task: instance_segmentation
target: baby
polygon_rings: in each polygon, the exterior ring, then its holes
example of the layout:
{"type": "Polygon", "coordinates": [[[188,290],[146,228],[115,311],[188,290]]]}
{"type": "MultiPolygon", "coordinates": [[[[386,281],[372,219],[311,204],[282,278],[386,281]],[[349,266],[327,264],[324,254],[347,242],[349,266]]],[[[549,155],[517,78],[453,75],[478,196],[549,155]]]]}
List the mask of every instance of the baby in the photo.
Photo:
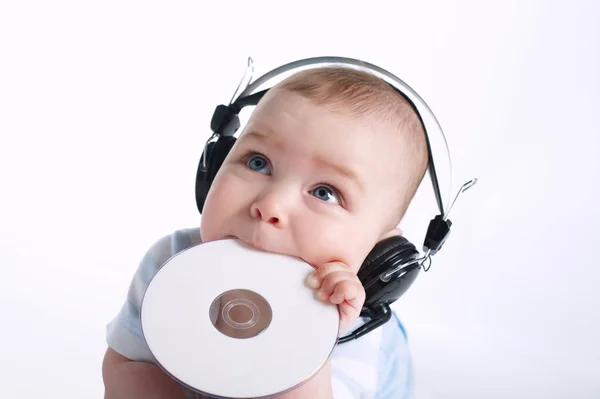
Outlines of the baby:
{"type": "MultiPolygon", "coordinates": [[[[126,303],[117,317],[108,327],[108,347],[103,364],[103,376],[107,398],[185,398],[194,396],[168,377],[156,366],[140,332],[140,304],[145,288],[160,266],[176,253],[198,243],[234,237],[258,249],[301,258],[315,268],[307,282],[319,299],[339,306],[341,334],[357,322],[365,299],[365,291],[356,275],[363,261],[377,242],[389,236],[401,234],[397,227],[426,172],[428,156],[424,132],[418,117],[406,101],[385,82],[367,73],[345,68],[328,67],[298,72],[269,90],[258,104],[214,180],[204,206],[200,229],[181,230],[158,241],[143,258],[130,288],[126,303]]],[[[405,397],[410,388],[410,362],[401,325],[391,322],[380,328],[380,340],[375,342],[368,336],[340,346],[319,373],[300,387],[279,397],[283,399],[304,398],[405,397]],[[360,376],[353,375],[344,364],[366,364],[360,376]],[[390,340],[384,356],[380,356],[385,339],[390,340]]],[[[276,283],[276,276],[263,276],[276,283]]]]}

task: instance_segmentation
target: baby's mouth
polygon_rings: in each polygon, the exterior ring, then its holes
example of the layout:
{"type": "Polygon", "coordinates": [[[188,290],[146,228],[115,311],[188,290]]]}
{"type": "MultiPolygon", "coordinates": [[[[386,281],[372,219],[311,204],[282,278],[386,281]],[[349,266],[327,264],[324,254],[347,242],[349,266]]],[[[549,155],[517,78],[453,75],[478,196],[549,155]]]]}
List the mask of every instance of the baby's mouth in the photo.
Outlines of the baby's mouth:
{"type": "Polygon", "coordinates": [[[314,265],[307,260],[297,255],[295,255],[270,249],[259,240],[245,239],[239,237],[234,235],[228,235],[223,238],[226,239],[234,239],[238,240],[248,247],[261,251],[274,253],[281,254],[298,258],[310,265],[313,269],[317,269],[317,266],[314,265]]]}
{"type": "Polygon", "coordinates": [[[256,241],[243,241],[244,243],[245,244],[249,246],[258,250],[265,251],[267,250],[265,248],[260,242],[256,241]]]}
{"type": "Polygon", "coordinates": [[[245,240],[233,235],[228,235],[223,238],[225,239],[233,239],[241,241],[244,244],[255,249],[259,250],[266,251],[265,247],[258,241],[254,240],[245,240]]]}

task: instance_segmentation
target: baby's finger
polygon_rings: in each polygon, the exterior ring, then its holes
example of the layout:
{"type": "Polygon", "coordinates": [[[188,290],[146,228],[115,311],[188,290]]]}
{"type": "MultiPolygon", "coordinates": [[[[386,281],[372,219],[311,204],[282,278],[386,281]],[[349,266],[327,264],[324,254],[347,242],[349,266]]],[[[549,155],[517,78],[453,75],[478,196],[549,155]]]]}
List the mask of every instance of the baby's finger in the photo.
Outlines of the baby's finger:
{"type": "Polygon", "coordinates": [[[334,293],[336,286],[344,281],[351,280],[353,281],[357,279],[356,275],[350,271],[346,270],[332,272],[325,277],[322,282],[319,290],[318,295],[321,299],[325,300],[329,299],[330,295],[334,293]]]}
{"type": "Polygon", "coordinates": [[[345,333],[354,322],[360,315],[360,310],[358,310],[353,307],[346,302],[342,302],[338,307],[340,314],[340,321],[339,330],[340,334],[345,333]]]}
{"type": "Polygon", "coordinates": [[[358,311],[362,308],[365,297],[364,289],[360,283],[353,280],[344,280],[336,284],[333,292],[329,299],[333,304],[341,304],[345,302],[358,311]]]}
{"type": "Polygon", "coordinates": [[[309,275],[307,279],[307,283],[311,288],[315,289],[319,289],[321,286],[324,278],[328,275],[336,271],[347,271],[350,269],[345,265],[338,262],[333,262],[324,265],[320,267],[314,271],[309,275]]]}
{"type": "Polygon", "coordinates": [[[350,281],[346,280],[338,284],[333,294],[330,299],[331,302],[336,303],[339,301],[338,307],[340,314],[340,333],[344,333],[350,326],[360,315],[365,298],[363,286],[358,284],[352,286],[350,281]]]}

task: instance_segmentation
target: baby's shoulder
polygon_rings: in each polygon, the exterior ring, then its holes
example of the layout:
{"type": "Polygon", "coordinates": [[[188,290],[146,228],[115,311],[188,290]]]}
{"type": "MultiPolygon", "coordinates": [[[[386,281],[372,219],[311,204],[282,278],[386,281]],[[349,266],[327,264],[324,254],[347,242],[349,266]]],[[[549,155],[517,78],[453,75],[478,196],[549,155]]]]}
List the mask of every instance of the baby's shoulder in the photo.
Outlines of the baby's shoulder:
{"type": "Polygon", "coordinates": [[[138,267],[138,275],[147,285],[156,272],[170,259],[182,251],[201,243],[200,228],[183,228],[174,231],[161,237],[152,243],[143,256],[138,267]]]}
{"type": "Polygon", "coordinates": [[[152,244],[146,253],[146,257],[151,257],[155,262],[160,264],[164,263],[172,257],[180,252],[193,246],[201,243],[200,230],[199,228],[182,228],[163,236],[152,244]]]}

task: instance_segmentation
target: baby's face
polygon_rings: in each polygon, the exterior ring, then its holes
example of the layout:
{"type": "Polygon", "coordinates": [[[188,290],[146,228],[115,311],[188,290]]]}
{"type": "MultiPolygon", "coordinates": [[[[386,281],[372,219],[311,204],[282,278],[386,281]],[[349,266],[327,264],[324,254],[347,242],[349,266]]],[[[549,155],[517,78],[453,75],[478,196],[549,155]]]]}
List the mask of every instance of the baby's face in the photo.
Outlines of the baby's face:
{"type": "Polygon", "coordinates": [[[401,167],[403,152],[401,140],[383,126],[329,111],[294,93],[273,88],[256,107],[247,125],[216,176],[204,206],[201,227],[202,238],[205,242],[233,237],[262,250],[298,257],[316,267],[328,262],[337,261],[344,263],[356,272],[373,246],[395,228],[390,218],[401,194],[398,188],[408,179],[401,167]]]}

